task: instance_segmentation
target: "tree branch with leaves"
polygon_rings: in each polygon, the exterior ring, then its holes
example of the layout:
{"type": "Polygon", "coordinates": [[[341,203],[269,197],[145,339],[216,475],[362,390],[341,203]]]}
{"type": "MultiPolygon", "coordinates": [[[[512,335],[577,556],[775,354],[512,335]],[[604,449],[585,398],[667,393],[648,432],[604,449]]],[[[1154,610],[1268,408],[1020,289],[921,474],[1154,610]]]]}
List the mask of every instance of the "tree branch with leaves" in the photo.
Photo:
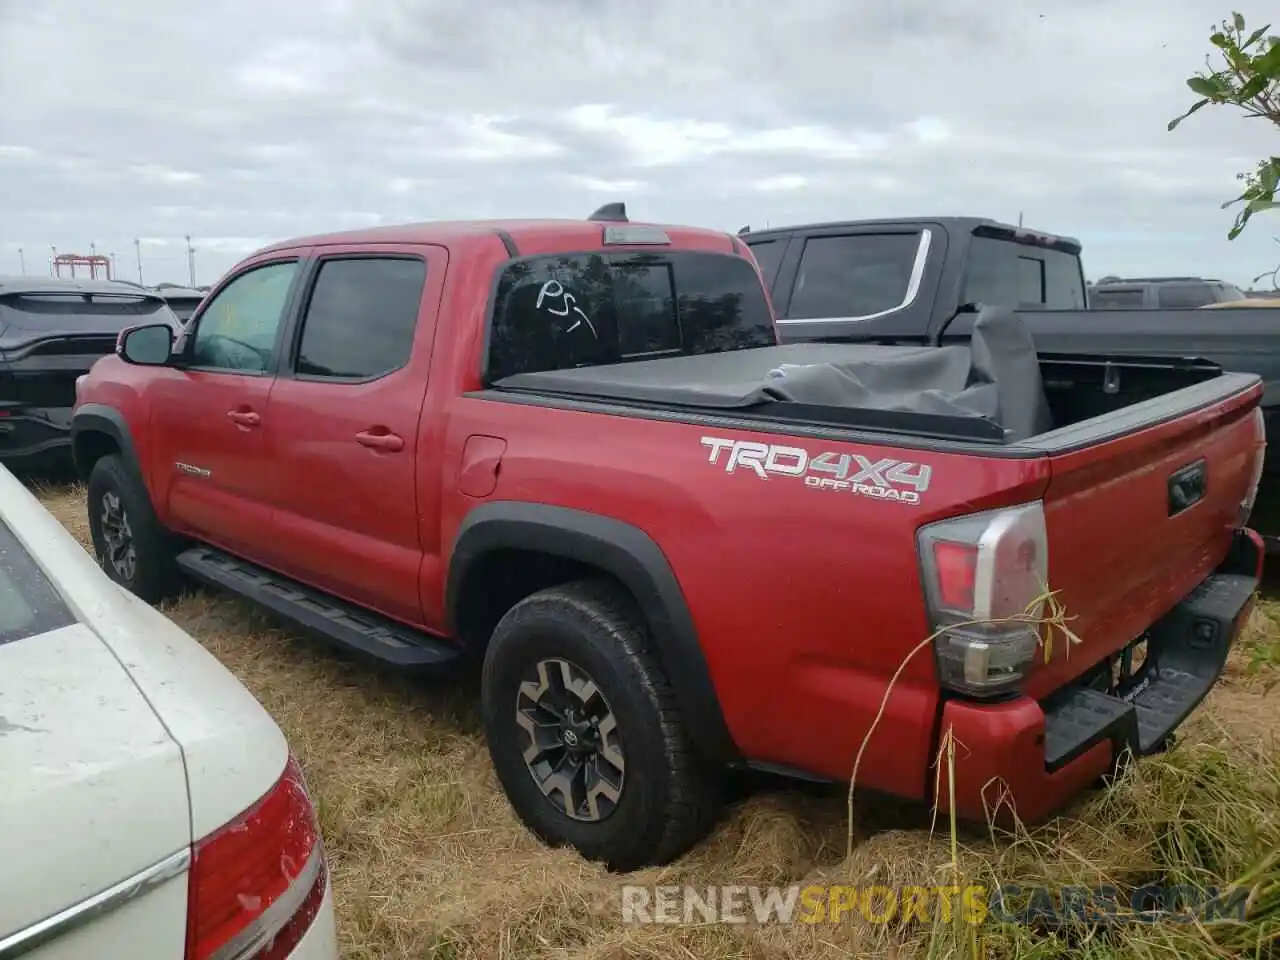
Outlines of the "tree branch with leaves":
{"type": "MultiPolygon", "coordinates": [[[[1210,40],[1217,53],[1206,57],[1206,69],[1186,80],[1187,86],[1200,97],[1186,112],[1168,123],[1171,132],[1185,119],[1209,104],[1234,106],[1250,118],[1268,121],[1280,129],[1280,37],[1269,33],[1270,23],[1248,33],[1244,17],[1238,12],[1211,31],[1210,40]]],[[[1239,196],[1223,204],[1223,209],[1239,204],[1244,204],[1227,236],[1233,240],[1240,234],[1254,214],[1278,206],[1275,195],[1280,181],[1280,155],[1261,159],[1255,171],[1238,174],[1244,188],[1239,196]]]]}

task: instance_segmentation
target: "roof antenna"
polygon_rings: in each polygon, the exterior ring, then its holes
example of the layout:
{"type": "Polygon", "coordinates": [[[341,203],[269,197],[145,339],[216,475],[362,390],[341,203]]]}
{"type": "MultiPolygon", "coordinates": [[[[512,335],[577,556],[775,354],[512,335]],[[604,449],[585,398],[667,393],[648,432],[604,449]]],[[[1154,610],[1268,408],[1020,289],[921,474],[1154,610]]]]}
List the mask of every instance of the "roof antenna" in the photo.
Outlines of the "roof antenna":
{"type": "Polygon", "coordinates": [[[738,234],[740,236],[746,235],[750,233],[750,225],[745,225],[739,229],[738,234]]]}
{"type": "Polygon", "coordinates": [[[591,221],[624,222],[629,222],[626,212],[625,203],[621,202],[606,203],[599,208],[587,219],[591,221]]]}

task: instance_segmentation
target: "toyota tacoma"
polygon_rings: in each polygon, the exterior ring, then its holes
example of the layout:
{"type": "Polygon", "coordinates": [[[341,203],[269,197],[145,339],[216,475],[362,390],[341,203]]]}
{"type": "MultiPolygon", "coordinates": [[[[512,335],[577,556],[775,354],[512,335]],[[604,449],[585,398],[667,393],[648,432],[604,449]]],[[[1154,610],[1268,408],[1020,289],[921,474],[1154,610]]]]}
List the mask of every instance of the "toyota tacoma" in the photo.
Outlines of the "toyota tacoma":
{"type": "Polygon", "coordinates": [[[387,227],[284,241],[256,252],[221,278],[177,336],[165,323],[133,327],[80,383],[72,430],[94,547],[108,575],[152,603],[193,579],[246,598],[313,633],[400,670],[445,675],[471,662],[481,669],[482,718],[495,771],[517,814],[537,836],[620,870],[673,860],[703,836],[717,815],[724,769],[747,767],[833,781],[848,779],[863,740],[862,787],[933,802],[932,765],[946,730],[967,747],[956,774],[955,812],[980,821],[1002,781],[1023,820],[1043,819],[1128,756],[1158,751],[1211,688],[1250,609],[1263,564],[1259,538],[1246,525],[1264,450],[1259,377],[1201,364],[1039,354],[1017,313],[984,308],[963,345],[781,344],[757,261],[738,237],[712,230],[631,222],[619,203],[579,221],[483,221],[387,227]],[[1046,644],[1047,592],[1081,642],[1046,644]],[[933,634],[930,654],[907,655],[933,634]]]}

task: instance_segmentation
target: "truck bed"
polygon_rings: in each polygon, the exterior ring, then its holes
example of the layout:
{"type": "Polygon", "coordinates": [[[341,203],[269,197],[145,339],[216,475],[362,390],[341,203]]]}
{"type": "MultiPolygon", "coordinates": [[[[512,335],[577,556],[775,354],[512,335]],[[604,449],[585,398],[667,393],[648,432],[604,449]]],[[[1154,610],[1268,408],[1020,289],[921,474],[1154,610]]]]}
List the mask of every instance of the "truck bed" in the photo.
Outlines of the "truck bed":
{"type": "MultiPolygon", "coordinates": [[[[804,342],[710,354],[679,356],[514,375],[492,384],[497,390],[707,415],[716,414],[772,421],[786,428],[810,425],[979,442],[1010,447],[1084,424],[1128,431],[1212,403],[1247,387],[1256,376],[1225,374],[1216,365],[1193,358],[1038,354],[1020,315],[992,308],[982,313],[964,341],[940,347],[804,342]],[[1121,409],[1130,409],[1125,418],[1098,419],[1121,409]],[[1167,395],[1195,386],[1175,399],[1167,395]]],[[[1107,432],[1084,431],[1100,440],[1107,432]]]]}

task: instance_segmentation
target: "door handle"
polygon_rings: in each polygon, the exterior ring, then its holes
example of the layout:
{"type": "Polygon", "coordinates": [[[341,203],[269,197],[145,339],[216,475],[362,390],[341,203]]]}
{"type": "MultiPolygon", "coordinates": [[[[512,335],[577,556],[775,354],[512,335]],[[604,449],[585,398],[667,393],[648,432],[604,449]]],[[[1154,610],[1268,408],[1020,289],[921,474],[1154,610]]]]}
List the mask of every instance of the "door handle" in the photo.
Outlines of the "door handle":
{"type": "Polygon", "coordinates": [[[235,409],[227,412],[227,417],[233,422],[240,426],[245,427],[257,426],[260,422],[260,415],[256,412],[251,410],[235,409]]]}
{"type": "Polygon", "coordinates": [[[403,450],[404,442],[400,436],[389,432],[377,432],[363,431],[356,434],[356,441],[366,447],[372,449],[393,452],[403,450]]]}

